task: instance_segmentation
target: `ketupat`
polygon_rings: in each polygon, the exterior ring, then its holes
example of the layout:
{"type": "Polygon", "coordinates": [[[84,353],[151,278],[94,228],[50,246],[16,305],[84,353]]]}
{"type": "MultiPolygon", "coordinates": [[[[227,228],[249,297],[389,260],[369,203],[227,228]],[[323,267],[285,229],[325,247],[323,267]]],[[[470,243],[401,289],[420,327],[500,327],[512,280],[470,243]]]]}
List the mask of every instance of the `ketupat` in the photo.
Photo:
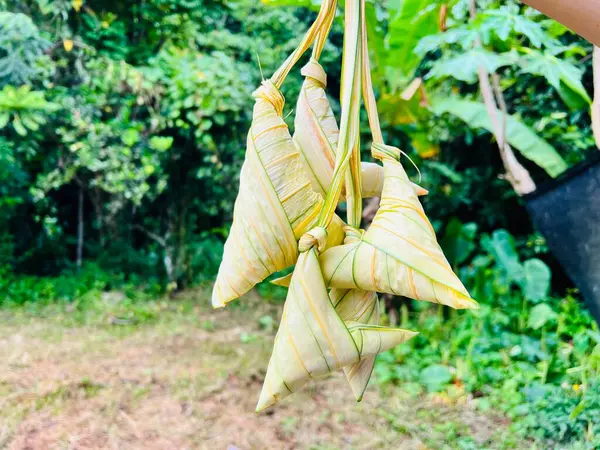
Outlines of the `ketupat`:
{"type": "Polygon", "coordinates": [[[213,296],[213,305],[219,306],[240,295],[266,276],[295,263],[294,273],[276,282],[290,287],[257,408],[258,412],[299,389],[310,379],[342,368],[356,398],[360,402],[371,375],[376,354],[412,338],[417,332],[378,326],[379,306],[376,291],[396,293],[457,308],[477,308],[476,304],[453,272],[436,240],[435,234],[418,200],[417,189],[409,180],[399,160],[402,151],[384,144],[370,76],[365,17],[365,0],[346,0],[345,30],[341,96],[342,111],[339,130],[325,93],[326,77],[317,60],[335,13],[335,0],[327,0],[323,4],[317,20],[301,44],[274,75],[256,92],[257,100],[232,228],[213,296]],[[306,77],[298,103],[294,142],[282,118],[283,100],[278,88],[293,65],[308,47],[315,34],[319,35],[312,59],[302,72],[306,77]],[[372,155],[384,165],[361,165],[359,136],[361,90],[373,136],[372,155]],[[363,198],[367,189],[378,194],[382,183],[381,204],[369,231],[360,230],[363,198]],[[345,192],[347,207],[347,226],[335,214],[335,209],[345,192]],[[363,181],[363,176],[374,176],[373,188],[363,181]]]}
{"type": "MultiPolygon", "coordinates": [[[[324,2],[318,17],[301,44],[270,80],[266,80],[254,93],[255,103],[251,128],[248,135],[246,157],[241,171],[239,193],[234,206],[234,218],[230,233],[225,245],[223,258],[213,290],[212,303],[214,307],[220,307],[244,294],[271,274],[293,265],[298,257],[297,240],[315,224],[323,203],[323,198],[312,190],[311,185],[289,131],[282,117],[285,100],[278,87],[294,64],[314,40],[322,25],[329,20],[334,4],[333,0],[324,2]]],[[[342,239],[341,222],[334,218],[329,236],[331,245],[342,239]]]]}
{"type": "MultiPolygon", "coordinates": [[[[301,73],[305,78],[296,106],[294,141],[300,150],[301,160],[305,163],[309,177],[316,192],[325,195],[329,189],[335,166],[335,154],[339,136],[338,124],[326,94],[327,75],[322,66],[318,62],[330,30],[335,14],[331,14],[323,30],[316,40],[311,58],[307,64],[302,68],[301,73]]],[[[383,185],[383,169],[379,164],[363,162],[361,171],[362,185],[362,197],[367,198],[380,196],[383,185]]],[[[424,195],[428,192],[415,184],[418,195],[424,195]]],[[[333,11],[337,8],[334,2],[333,11]]]]}
{"type": "MultiPolygon", "coordinates": [[[[378,326],[380,314],[378,298],[375,292],[356,289],[342,289],[334,288],[329,291],[330,300],[339,316],[345,321],[359,322],[378,326]]],[[[357,401],[361,400],[371,376],[375,360],[374,356],[363,359],[358,362],[348,366],[344,367],[345,374],[357,401]]],[[[283,277],[272,281],[273,284],[285,287],[289,287],[293,273],[283,277]]]]}
{"type": "Polygon", "coordinates": [[[341,288],[377,291],[442,304],[459,309],[477,308],[477,303],[471,299],[463,285],[453,272],[436,240],[435,233],[425,214],[402,166],[399,161],[400,151],[394,147],[374,144],[374,156],[382,160],[385,168],[385,180],[380,207],[368,231],[361,233],[356,232],[356,238],[353,242],[331,248],[320,255],[321,266],[327,285],[341,288]]]}
{"type": "MultiPolygon", "coordinates": [[[[327,85],[327,75],[314,54],[311,60],[303,67],[301,72],[305,79],[296,105],[295,128],[293,139],[300,152],[301,159],[305,166],[315,192],[325,195],[331,184],[335,163],[335,151],[339,134],[339,128],[325,90],[327,85]]],[[[383,166],[370,162],[361,162],[362,198],[380,197],[383,186],[383,166]]],[[[426,195],[428,191],[417,185],[413,184],[418,195],[426,195]]]]}
{"type": "MultiPolygon", "coordinates": [[[[339,128],[328,98],[326,94],[327,76],[318,60],[328,33],[321,33],[315,44],[311,59],[301,72],[305,79],[297,102],[294,140],[301,153],[301,159],[305,163],[315,191],[325,195],[330,187],[334,172],[336,147],[339,139],[339,128]]],[[[379,321],[379,305],[376,293],[357,290],[331,289],[330,299],[336,311],[344,321],[353,321],[377,325],[379,321]]],[[[374,366],[375,356],[362,357],[357,361],[343,368],[356,399],[360,401],[368,384],[374,366]]],[[[380,195],[383,187],[383,167],[377,164],[362,162],[360,175],[361,183],[360,196],[366,198],[380,195]]],[[[274,281],[277,285],[289,284],[291,275],[274,281]]],[[[360,218],[356,216],[353,225],[360,226],[360,218]]],[[[416,186],[423,193],[427,192],[416,186]]],[[[340,198],[345,197],[343,191],[340,198]]]]}
{"type": "Polygon", "coordinates": [[[409,339],[418,333],[400,329],[394,329],[355,322],[343,321],[333,307],[319,268],[319,264],[315,247],[300,254],[293,276],[280,325],[275,341],[264,384],[256,410],[260,411],[298,390],[311,379],[359,362],[364,358],[372,357],[409,339]]]}
{"type": "Polygon", "coordinates": [[[280,92],[269,80],[255,92],[256,101],[252,125],[248,137],[246,156],[240,175],[240,190],[234,206],[234,219],[224,250],[224,255],[213,292],[213,306],[221,306],[242,295],[271,274],[295,264],[298,255],[297,241],[315,222],[323,201],[322,197],[313,191],[300,163],[298,154],[282,116],[284,100],[280,92]]]}
{"type": "MultiPolygon", "coordinates": [[[[372,325],[379,325],[380,316],[380,312],[378,296],[375,292],[352,289],[348,290],[335,288],[330,290],[329,296],[331,301],[340,317],[346,322],[354,322],[372,325]]],[[[354,363],[343,367],[344,373],[357,401],[361,401],[370,379],[374,366],[376,355],[366,357],[362,356],[360,360],[354,363]]]]}
{"type": "MultiPolygon", "coordinates": [[[[327,76],[323,68],[318,62],[332,24],[335,14],[331,14],[323,29],[316,40],[310,60],[301,70],[301,74],[305,77],[296,105],[294,141],[300,152],[302,161],[305,165],[314,190],[322,195],[326,194],[330,186],[335,160],[335,150],[339,136],[339,130],[337,122],[325,91],[327,83],[327,76]]],[[[333,6],[335,12],[336,2],[333,6]]]]}
{"type": "Polygon", "coordinates": [[[362,71],[363,95],[373,137],[372,156],[384,163],[384,186],[380,206],[368,231],[351,230],[352,241],[330,249],[321,256],[321,265],[324,277],[328,285],[349,289],[361,289],[406,296],[410,298],[443,304],[458,309],[474,309],[479,306],[470,296],[448,263],[437,241],[435,233],[399,160],[402,153],[399,149],[384,144],[371,79],[364,2],[361,6],[362,26],[362,50],[364,55],[362,71]],[[362,263],[361,270],[356,270],[357,262],[362,263]]]}
{"type": "MultiPolygon", "coordinates": [[[[335,14],[331,14],[322,31],[316,40],[311,58],[307,64],[301,69],[301,73],[305,78],[297,102],[296,108],[294,141],[300,151],[301,159],[305,165],[314,190],[324,196],[329,189],[333,175],[335,164],[335,154],[339,136],[339,130],[337,122],[326,93],[327,75],[322,66],[318,62],[331,27],[335,14]]],[[[367,162],[361,162],[362,198],[380,197],[383,186],[383,167],[375,163],[367,162]]],[[[426,195],[428,191],[417,185],[413,184],[418,195],[426,195]]],[[[335,11],[336,6],[335,2],[331,11],[335,11]]]]}
{"type": "Polygon", "coordinates": [[[348,239],[352,239],[352,229],[360,225],[361,216],[360,167],[358,139],[358,99],[360,95],[360,62],[362,57],[359,45],[360,16],[356,1],[348,1],[346,20],[353,32],[352,36],[354,44],[344,48],[345,58],[353,60],[353,64],[346,64],[345,78],[351,80],[349,89],[341,90],[345,106],[341,115],[351,119],[343,124],[340,134],[336,165],[333,176],[332,186],[328,192],[326,204],[319,219],[319,226],[302,237],[299,244],[301,255],[293,273],[283,316],[257,408],[258,412],[297,390],[310,378],[343,368],[357,400],[361,399],[371,374],[376,354],[390,348],[414,336],[415,332],[350,321],[355,320],[376,321],[376,294],[353,290],[346,293],[333,289],[328,296],[322,273],[318,266],[317,251],[322,252],[325,248],[326,231],[324,227],[333,215],[332,205],[337,204],[342,188],[341,181],[346,173],[346,188],[348,195],[348,214],[350,235],[348,239]]]}

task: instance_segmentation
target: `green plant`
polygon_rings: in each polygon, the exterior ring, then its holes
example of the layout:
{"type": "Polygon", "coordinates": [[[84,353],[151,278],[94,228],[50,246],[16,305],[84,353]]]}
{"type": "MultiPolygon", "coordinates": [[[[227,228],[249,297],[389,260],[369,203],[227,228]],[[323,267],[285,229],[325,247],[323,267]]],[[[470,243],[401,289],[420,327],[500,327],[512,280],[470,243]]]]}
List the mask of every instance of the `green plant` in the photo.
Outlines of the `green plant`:
{"type": "Polygon", "coordinates": [[[558,446],[569,445],[571,449],[579,447],[573,446],[573,442],[583,442],[579,448],[587,449],[597,448],[600,444],[600,435],[598,431],[600,427],[600,382],[596,380],[590,384],[583,387],[577,384],[572,386],[568,384],[564,387],[554,386],[546,386],[528,390],[526,397],[530,405],[530,414],[521,425],[525,432],[536,437],[547,446],[558,446]]]}
{"type": "Polygon", "coordinates": [[[0,87],[7,84],[20,85],[29,82],[39,71],[38,64],[45,50],[50,46],[50,42],[41,35],[40,31],[31,18],[24,14],[7,12],[0,12],[0,87]]]}
{"type": "MultiPolygon", "coordinates": [[[[469,289],[477,294],[482,306],[477,315],[448,312],[439,307],[430,307],[419,304],[403,304],[400,308],[401,326],[420,328],[420,335],[392,351],[381,355],[376,366],[377,380],[382,383],[401,383],[411,395],[420,395],[424,392],[441,392],[453,399],[470,392],[476,397],[475,403],[480,410],[500,409],[516,421],[515,429],[526,435],[543,420],[546,428],[552,428],[553,414],[570,415],[579,403],[579,395],[571,387],[587,386],[586,392],[594,393],[600,376],[598,362],[600,335],[590,315],[572,295],[557,299],[549,296],[550,274],[548,267],[538,259],[521,260],[520,254],[527,243],[517,245],[513,237],[502,229],[490,234],[476,233],[473,224],[462,224],[455,219],[448,225],[442,242],[452,261],[459,269],[469,289]],[[569,395],[562,413],[552,404],[535,403],[548,391],[569,395]]],[[[584,442],[589,433],[583,427],[567,425],[572,440],[584,442]]],[[[543,440],[545,431],[536,435],[543,440]]],[[[592,405],[591,416],[596,411],[592,405]]]]}
{"type": "MultiPolygon", "coordinates": [[[[574,63],[575,55],[586,55],[586,48],[575,44],[567,45],[560,40],[566,30],[555,28],[551,22],[541,20],[538,15],[528,10],[524,11],[513,1],[501,6],[499,2],[491,2],[474,18],[469,19],[465,11],[458,6],[454,8],[448,31],[424,37],[415,50],[423,57],[435,51],[442,55],[429,60],[429,70],[425,77],[433,88],[445,94],[444,86],[450,78],[471,85],[478,81],[478,70],[482,68],[493,75],[497,71],[510,80],[496,87],[495,95],[512,95],[510,91],[521,84],[515,77],[540,76],[556,90],[568,108],[574,111],[589,107],[591,100],[582,82],[583,73],[574,63]],[[500,88],[508,93],[500,94],[500,88]]],[[[505,133],[511,145],[524,156],[542,167],[553,177],[566,170],[566,163],[553,147],[536,136],[536,132],[519,122],[517,118],[509,115],[505,133]],[[538,145],[530,145],[537,140],[538,145]]],[[[482,127],[497,134],[483,105],[471,100],[471,96],[467,93],[466,98],[438,99],[432,96],[432,110],[437,114],[448,112],[460,118],[473,127],[482,127]]]]}
{"type": "MultiPolygon", "coordinates": [[[[550,144],[539,137],[533,130],[522,123],[518,118],[508,115],[507,119],[506,132],[508,143],[520,150],[521,154],[537,164],[554,177],[559,175],[567,169],[567,164],[559,154],[550,144]]],[[[469,124],[472,128],[483,128],[493,133],[493,127],[484,105],[478,102],[453,98],[435,101],[432,106],[432,110],[437,114],[449,113],[469,124]]]]}
{"type": "Polygon", "coordinates": [[[0,129],[4,128],[10,123],[15,131],[21,136],[26,136],[28,131],[38,131],[41,125],[44,125],[47,121],[47,115],[60,109],[59,105],[46,100],[43,92],[37,91],[31,91],[31,87],[26,85],[16,88],[6,84],[0,92],[0,129]]]}
{"type": "MultiPolygon", "coordinates": [[[[129,277],[160,278],[171,287],[206,281],[214,274],[223,236],[221,229],[228,224],[243,153],[252,86],[259,84],[262,70],[267,74],[294,47],[297,33],[305,28],[310,18],[297,16],[295,11],[268,9],[254,2],[152,1],[130,7],[117,2],[36,1],[1,2],[7,11],[0,15],[0,156],[2,162],[0,200],[7,217],[0,226],[3,245],[2,260],[19,272],[56,275],[71,265],[96,260],[106,268],[120,267],[129,277]]],[[[329,44],[323,60],[331,60],[342,51],[329,44]]]]}

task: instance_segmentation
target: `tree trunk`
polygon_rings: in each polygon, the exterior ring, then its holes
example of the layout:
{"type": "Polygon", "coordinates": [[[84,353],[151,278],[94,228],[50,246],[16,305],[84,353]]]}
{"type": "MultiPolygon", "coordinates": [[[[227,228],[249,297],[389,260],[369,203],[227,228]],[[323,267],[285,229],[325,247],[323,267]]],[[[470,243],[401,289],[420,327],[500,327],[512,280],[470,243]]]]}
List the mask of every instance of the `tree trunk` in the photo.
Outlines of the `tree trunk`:
{"type": "MultiPolygon", "coordinates": [[[[520,196],[530,193],[536,190],[536,186],[529,173],[520,163],[517,159],[512,149],[506,140],[506,118],[508,114],[502,93],[499,87],[498,77],[493,73],[491,74],[496,83],[496,89],[495,92],[490,81],[490,75],[484,67],[480,66],[478,70],[479,85],[485,106],[488,112],[493,129],[493,133],[496,139],[503,164],[506,171],[506,178],[511,184],[515,192],[520,196]],[[500,105],[501,111],[499,111],[498,102],[500,105]],[[499,117],[501,113],[501,121],[499,117]]],[[[476,0],[471,0],[469,4],[470,15],[473,22],[476,18],[477,13],[476,6],[476,0]]],[[[481,38],[475,39],[475,47],[482,47],[481,38]]]]}
{"type": "Polygon", "coordinates": [[[102,209],[102,202],[101,195],[100,191],[96,188],[95,190],[90,190],[90,197],[92,201],[96,215],[98,226],[99,238],[101,247],[103,250],[105,246],[104,225],[104,221],[102,209]]]}
{"type": "Polygon", "coordinates": [[[77,240],[77,249],[76,264],[78,269],[81,269],[82,265],[83,254],[84,236],[84,218],[83,214],[84,200],[84,196],[83,187],[80,186],[78,198],[78,217],[77,240]]]}

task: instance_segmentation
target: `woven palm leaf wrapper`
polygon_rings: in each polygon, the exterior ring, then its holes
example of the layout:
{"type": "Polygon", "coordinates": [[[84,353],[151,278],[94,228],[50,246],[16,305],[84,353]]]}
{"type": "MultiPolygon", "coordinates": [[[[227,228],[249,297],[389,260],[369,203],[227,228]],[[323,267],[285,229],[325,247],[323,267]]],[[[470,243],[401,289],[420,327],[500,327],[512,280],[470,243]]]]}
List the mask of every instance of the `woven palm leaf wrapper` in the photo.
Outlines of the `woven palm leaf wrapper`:
{"type": "Polygon", "coordinates": [[[273,353],[270,360],[262,390],[256,410],[259,412],[295,392],[312,379],[360,362],[362,359],[370,357],[404,342],[417,334],[411,331],[384,327],[342,319],[332,304],[320,270],[316,245],[322,250],[324,246],[325,229],[317,228],[310,232],[307,238],[308,242],[301,241],[300,246],[301,254],[295,267],[278,332],[275,339],[273,353]]]}
{"type": "MultiPolygon", "coordinates": [[[[224,254],[213,290],[212,303],[214,307],[221,307],[244,294],[273,273],[294,265],[298,256],[297,241],[303,234],[314,226],[323,203],[322,196],[314,192],[298,151],[292,140],[289,130],[282,117],[285,101],[278,87],[296,61],[312,43],[320,29],[330,16],[333,0],[325,1],[317,19],[298,48],[271,79],[264,82],[254,93],[255,103],[251,127],[248,134],[245,160],[241,171],[239,193],[234,206],[233,224],[224,248],[224,254]]],[[[343,241],[343,222],[335,216],[328,228],[328,245],[333,246],[343,241]]]]}
{"type": "Polygon", "coordinates": [[[340,288],[366,290],[405,296],[411,298],[445,305],[458,309],[475,309],[477,305],[453,271],[437,242],[434,232],[399,160],[400,151],[393,147],[374,143],[373,155],[384,162],[385,178],[380,207],[368,231],[358,234],[353,242],[331,248],[322,254],[320,260],[324,277],[328,285],[340,288]]]}
{"type": "MultiPolygon", "coordinates": [[[[337,313],[345,322],[350,322],[361,323],[371,325],[379,325],[380,317],[380,312],[378,296],[375,292],[365,291],[354,289],[347,290],[334,288],[329,291],[330,300],[334,306],[337,313]]],[[[375,358],[379,352],[369,355],[361,354],[361,359],[343,367],[343,371],[355,397],[356,401],[361,401],[369,382],[374,368],[375,358]]],[[[413,332],[407,332],[405,341],[418,333],[413,332]]]]}
{"type": "MultiPolygon", "coordinates": [[[[334,288],[329,291],[330,300],[341,320],[365,323],[375,325],[379,325],[380,311],[378,297],[375,292],[356,289],[340,289],[334,288]]],[[[375,356],[361,358],[361,360],[348,366],[344,367],[344,372],[357,401],[361,401],[371,376],[373,369],[375,360],[375,356]]],[[[292,274],[272,281],[273,284],[289,288],[293,273],[292,274]]]]}
{"type": "MultiPolygon", "coordinates": [[[[329,101],[326,94],[327,75],[322,67],[317,61],[319,51],[316,43],[312,58],[302,70],[305,80],[297,103],[294,140],[299,149],[315,191],[325,195],[330,187],[335,165],[335,151],[339,136],[339,129],[329,101]]],[[[379,309],[377,293],[359,290],[331,289],[330,298],[336,310],[343,320],[361,322],[375,325],[379,323],[379,309]]],[[[370,379],[375,360],[374,356],[362,357],[359,361],[343,368],[345,374],[357,401],[361,400],[370,379]]],[[[366,198],[381,195],[383,184],[383,167],[377,164],[362,162],[361,167],[362,189],[362,197],[366,198]]],[[[282,286],[289,286],[291,275],[277,279],[273,283],[282,286]]],[[[428,192],[415,185],[416,192],[422,195],[428,192]]],[[[344,191],[340,197],[344,198],[344,191]]]]}
{"type": "MultiPolygon", "coordinates": [[[[294,141],[299,150],[315,192],[326,195],[331,185],[335,164],[335,152],[339,137],[339,128],[328,98],[326,94],[327,75],[318,61],[330,28],[331,21],[326,28],[326,32],[321,33],[315,43],[311,59],[301,72],[305,79],[298,100],[296,109],[294,141]]],[[[356,321],[372,324],[379,324],[379,305],[376,293],[358,290],[332,289],[330,293],[330,299],[336,310],[343,320],[356,321]]],[[[376,357],[370,356],[343,368],[357,401],[361,400],[370,379],[376,357]]],[[[361,166],[362,197],[380,196],[383,185],[383,167],[377,164],[363,162],[361,166]]],[[[284,277],[273,280],[273,284],[289,287],[292,273],[284,277]]],[[[415,184],[416,192],[423,196],[428,192],[415,184]]],[[[343,191],[340,198],[344,197],[343,191]]]]}
{"type": "MultiPolygon", "coordinates": [[[[380,313],[378,297],[375,292],[356,289],[340,289],[334,288],[329,291],[330,300],[335,309],[342,320],[358,322],[375,325],[379,324],[380,313]]],[[[373,369],[375,360],[375,356],[361,358],[361,360],[348,366],[344,367],[344,372],[357,401],[361,401],[371,376],[373,369]]],[[[293,273],[284,277],[273,280],[272,283],[283,287],[289,287],[292,279],[293,273]]],[[[347,238],[345,242],[352,242],[352,238],[347,238]]]]}
{"type": "Polygon", "coordinates": [[[474,309],[478,307],[452,269],[437,241],[434,230],[425,213],[403,167],[399,160],[402,153],[399,149],[384,144],[371,79],[364,2],[361,6],[363,63],[362,67],[363,95],[373,137],[372,154],[375,159],[382,161],[384,168],[384,185],[380,206],[368,231],[350,230],[345,245],[335,247],[323,253],[320,259],[323,274],[327,284],[338,288],[357,289],[387,293],[442,304],[459,309],[474,309]]]}
{"type": "MultiPolygon", "coordinates": [[[[328,191],[332,180],[335,163],[335,153],[339,135],[339,130],[337,122],[326,93],[327,79],[326,73],[317,60],[316,50],[310,61],[302,68],[301,72],[305,79],[297,102],[296,109],[294,141],[300,151],[301,159],[306,168],[314,190],[323,195],[328,191]]],[[[383,167],[375,163],[361,162],[362,198],[380,197],[383,186],[383,167]]],[[[417,185],[413,184],[418,195],[426,195],[428,191],[417,185]]]]}
{"type": "Polygon", "coordinates": [[[343,368],[357,399],[361,398],[371,373],[373,360],[376,354],[391,348],[413,337],[417,333],[411,331],[381,327],[372,323],[378,321],[378,308],[376,294],[353,289],[347,290],[333,289],[328,293],[318,259],[318,254],[326,249],[326,227],[340,198],[345,173],[351,174],[352,182],[347,181],[349,221],[354,227],[360,223],[360,160],[356,158],[358,139],[360,87],[360,49],[358,45],[360,25],[359,0],[347,0],[346,5],[346,23],[351,32],[349,49],[345,46],[344,57],[345,77],[350,88],[342,89],[343,106],[342,115],[347,120],[340,131],[336,161],[331,183],[319,219],[319,225],[301,238],[299,244],[300,255],[292,276],[281,322],[257,407],[260,411],[301,388],[310,379],[343,368]]]}

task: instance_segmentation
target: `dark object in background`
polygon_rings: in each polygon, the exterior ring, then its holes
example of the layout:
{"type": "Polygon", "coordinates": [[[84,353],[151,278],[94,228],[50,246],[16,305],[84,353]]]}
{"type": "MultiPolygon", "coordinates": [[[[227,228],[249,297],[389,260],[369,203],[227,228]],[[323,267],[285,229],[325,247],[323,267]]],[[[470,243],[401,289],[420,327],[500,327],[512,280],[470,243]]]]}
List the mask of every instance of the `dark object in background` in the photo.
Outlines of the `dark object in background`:
{"type": "Polygon", "coordinates": [[[548,246],[582,294],[595,320],[600,324],[600,151],[586,161],[571,168],[558,178],[542,186],[532,193],[524,197],[526,205],[536,227],[546,238],[548,246]]]}

